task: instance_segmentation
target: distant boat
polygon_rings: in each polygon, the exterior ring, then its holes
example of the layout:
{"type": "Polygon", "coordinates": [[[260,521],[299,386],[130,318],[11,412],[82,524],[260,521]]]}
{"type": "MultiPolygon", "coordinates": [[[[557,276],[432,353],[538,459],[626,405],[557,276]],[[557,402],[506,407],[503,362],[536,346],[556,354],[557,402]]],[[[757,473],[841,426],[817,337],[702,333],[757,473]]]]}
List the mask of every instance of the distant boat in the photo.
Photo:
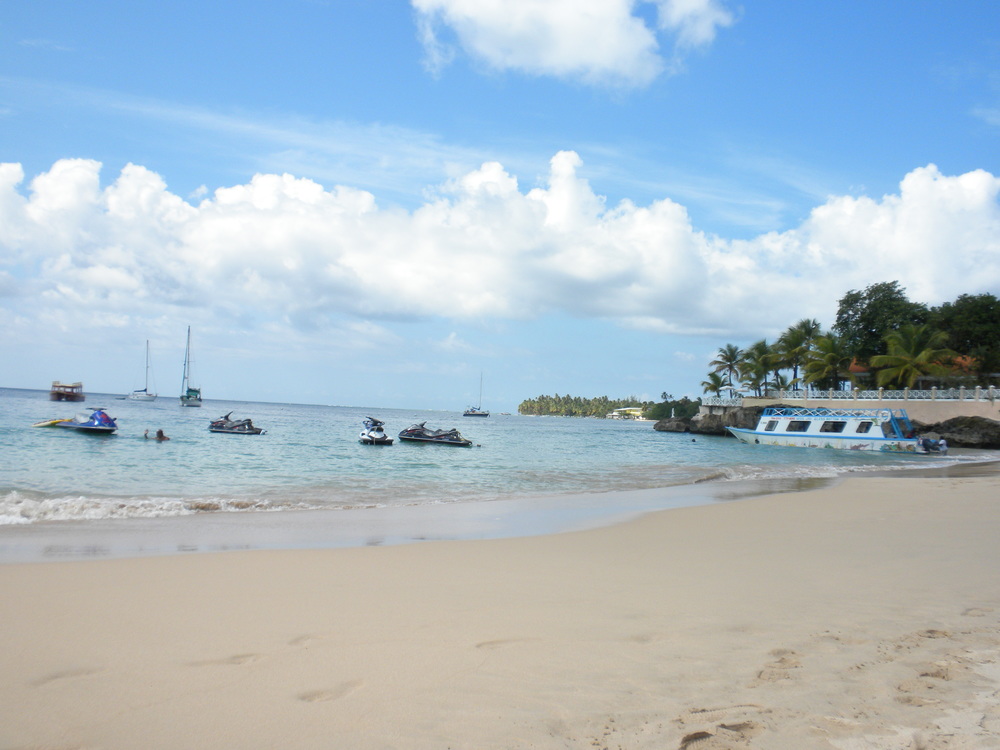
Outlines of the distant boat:
{"type": "Polygon", "coordinates": [[[202,406],[201,388],[190,387],[191,354],[190,354],[191,329],[188,325],[187,334],[187,341],[184,360],[182,384],[180,399],[181,406],[196,407],[202,406]]]}
{"type": "Polygon", "coordinates": [[[157,393],[149,393],[149,375],[150,367],[149,342],[147,339],[146,344],[145,371],[145,379],[144,388],[135,390],[126,396],[127,400],[141,401],[154,401],[157,397],[157,393]]]}
{"type": "Polygon", "coordinates": [[[491,413],[487,410],[482,410],[482,372],[481,374],[480,385],[479,402],[477,406],[473,407],[470,406],[462,415],[466,417],[489,417],[491,413]]]}
{"type": "Polygon", "coordinates": [[[49,398],[53,401],[62,401],[81,402],[85,400],[82,383],[78,382],[70,384],[65,384],[58,381],[53,381],[51,387],[49,398]]]}

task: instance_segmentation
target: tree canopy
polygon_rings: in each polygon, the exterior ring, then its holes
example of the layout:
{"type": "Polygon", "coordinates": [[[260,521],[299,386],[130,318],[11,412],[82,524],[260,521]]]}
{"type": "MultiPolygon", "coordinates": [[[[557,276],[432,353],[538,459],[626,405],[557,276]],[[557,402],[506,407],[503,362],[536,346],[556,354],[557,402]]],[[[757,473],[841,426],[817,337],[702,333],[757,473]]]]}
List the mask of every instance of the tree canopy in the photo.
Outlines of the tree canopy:
{"type": "Polygon", "coordinates": [[[710,361],[708,379],[701,382],[702,392],[719,395],[738,381],[742,387],[759,395],[767,389],[812,386],[831,390],[857,384],[863,387],[926,387],[930,384],[953,385],[974,380],[978,386],[1000,377],[1000,301],[992,294],[964,295],[933,308],[909,300],[898,281],[875,283],[861,291],[851,290],[840,299],[835,325],[825,334],[815,319],[802,319],[784,331],[773,345],[762,339],[742,349],[731,343],[719,348],[715,358],[710,361]]]}
{"type": "Polygon", "coordinates": [[[833,331],[839,336],[844,351],[858,361],[868,361],[870,357],[888,352],[884,337],[885,333],[907,324],[917,324],[926,322],[928,315],[927,306],[910,301],[897,280],[869,285],[863,291],[851,290],[840,299],[833,331]]]}

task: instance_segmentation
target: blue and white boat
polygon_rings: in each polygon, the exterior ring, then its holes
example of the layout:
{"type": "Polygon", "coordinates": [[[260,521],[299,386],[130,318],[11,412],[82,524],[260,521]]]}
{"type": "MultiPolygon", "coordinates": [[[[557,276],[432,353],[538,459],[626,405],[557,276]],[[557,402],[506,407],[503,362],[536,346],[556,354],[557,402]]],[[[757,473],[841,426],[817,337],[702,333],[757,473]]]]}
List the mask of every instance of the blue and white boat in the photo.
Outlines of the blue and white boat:
{"type": "Polygon", "coordinates": [[[789,407],[769,407],[764,410],[755,429],[727,427],[728,431],[744,444],[828,448],[861,451],[877,451],[897,453],[928,453],[927,442],[916,438],[905,410],[884,408],[868,409],[844,409],[789,407]]]}
{"type": "Polygon", "coordinates": [[[113,434],[118,428],[116,420],[108,415],[102,408],[91,409],[91,414],[81,413],[72,418],[48,420],[36,423],[32,426],[39,427],[56,427],[72,429],[93,434],[113,434]]]}

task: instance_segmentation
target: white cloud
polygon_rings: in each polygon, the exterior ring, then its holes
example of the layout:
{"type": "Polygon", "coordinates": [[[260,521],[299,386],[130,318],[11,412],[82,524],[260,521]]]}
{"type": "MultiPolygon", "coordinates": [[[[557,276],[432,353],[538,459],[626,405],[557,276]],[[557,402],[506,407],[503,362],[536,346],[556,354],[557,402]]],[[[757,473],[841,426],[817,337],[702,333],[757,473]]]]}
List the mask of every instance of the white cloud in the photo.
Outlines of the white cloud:
{"type": "MultiPolygon", "coordinates": [[[[440,34],[447,29],[467,54],[495,70],[520,70],[530,74],[579,79],[589,84],[646,86],[665,69],[657,34],[636,11],[635,0],[412,0],[429,68],[436,72],[453,60],[455,50],[440,34]]],[[[717,28],[733,23],[732,16],[715,0],[656,0],[659,29],[675,35],[677,52],[712,42],[717,28]]]]}
{"type": "Polygon", "coordinates": [[[555,154],[546,186],[524,191],[500,163],[491,162],[445,185],[414,212],[380,208],[371,193],[343,186],[328,190],[313,181],[288,175],[259,174],[246,184],[219,189],[195,206],[169,192],[160,176],[138,165],[127,165],[109,186],[100,188],[100,164],[89,160],[63,160],[32,180],[22,195],[23,171],[19,165],[0,165],[0,307],[4,317],[43,330],[48,320],[73,321],[77,327],[119,325],[129,317],[188,321],[193,311],[237,329],[286,331],[289,338],[350,323],[362,335],[384,336],[383,322],[424,318],[466,321],[530,319],[552,313],[612,320],[623,326],[662,333],[710,335],[733,339],[771,335],[804,316],[830,323],[838,300],[847,290],[886,280],[899,280],[913,300],[935,304],[966,294],[1000,290],[1000,178],[981,170],[949,177],[930,164],[904,176],[898,193],[881,197],[831,197],[795,229],[733,242],[694,229],[684,207],[666,198],[642,207],[626,201],[610,207],[579,173],[582,163],[574,152],[555,154]]]}

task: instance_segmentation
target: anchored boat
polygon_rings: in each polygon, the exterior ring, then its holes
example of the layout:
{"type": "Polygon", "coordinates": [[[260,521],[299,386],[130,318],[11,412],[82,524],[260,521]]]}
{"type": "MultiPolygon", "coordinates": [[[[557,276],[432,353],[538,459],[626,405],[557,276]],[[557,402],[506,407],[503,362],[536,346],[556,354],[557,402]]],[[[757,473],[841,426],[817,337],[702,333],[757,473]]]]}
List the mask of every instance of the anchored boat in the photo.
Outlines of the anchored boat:
{"type": "Polygon", "coordinates": [[[443,444],[469,448],[473,443],[462,436],[458,429],[444,430],[426,428],[426,422],[421,422],[401,431],[398,436],[401,441],[443,444]]]}
{"type": "Polygon", "coordinates": [[[126,399],[137,401],[155,401],[157,394],[149,391],[149,379],[150,365],[149,342],[147,339],[146,344],[145,371],[145,380],[143,389],[136,389],[126,396],[126,399]]]}
{"type": "Polygon", "coordinates": [[[188,325],[187,334],[187,341],[184,360],[182,383],[180,398],[180,402],[181,406],[194,407],[200,407],[202,403],[201,389],[190,386],[191,357],[190,353],[191,329],[188,325]]]}
{"type": "Polygon", "coordinates": [[[862,451],[877,451],[899,453],[929,453],[925,442],[916,438],[906,411],[902,409],[845,409],[786,407],[769,407],[764,410],[755,429],[727,427],[728,431],[743,443],[781,446],[829,448],[862,451]]]}
{"type": "Polygon", "coordinates": [[[364,425],[365,429],[360,433],[359,442],[366,445],[392,445],[393,439],[384,432],[384,422],[376,418],[368,417],[364,421],[364,425]]]}
{"type": "Polygon", "coordinates": [[[209,431],[217,433],[253,435],[263,434],[265,431],[259,427],[255,427],[250,419],[236,420],[230,419],[232,412],[231,412],[211,422],[209,426],[209,431]]]}

